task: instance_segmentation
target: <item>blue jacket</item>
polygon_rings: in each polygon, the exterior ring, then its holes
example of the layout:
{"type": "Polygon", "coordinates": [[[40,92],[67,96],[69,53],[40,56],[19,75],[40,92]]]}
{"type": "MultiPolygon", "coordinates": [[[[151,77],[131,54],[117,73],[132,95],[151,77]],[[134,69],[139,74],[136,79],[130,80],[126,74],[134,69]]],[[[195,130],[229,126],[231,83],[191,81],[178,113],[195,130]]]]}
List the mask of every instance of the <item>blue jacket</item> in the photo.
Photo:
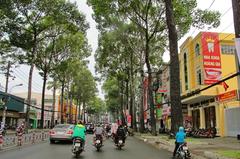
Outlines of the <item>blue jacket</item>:
{"type": "Polygon", "coordinates": [[[182,127],[180,127],[179,130],[176,135],[176,142],[179,143],[184,143],[185,141],[186,134],[184,132],[184,128],[182,127]]]}

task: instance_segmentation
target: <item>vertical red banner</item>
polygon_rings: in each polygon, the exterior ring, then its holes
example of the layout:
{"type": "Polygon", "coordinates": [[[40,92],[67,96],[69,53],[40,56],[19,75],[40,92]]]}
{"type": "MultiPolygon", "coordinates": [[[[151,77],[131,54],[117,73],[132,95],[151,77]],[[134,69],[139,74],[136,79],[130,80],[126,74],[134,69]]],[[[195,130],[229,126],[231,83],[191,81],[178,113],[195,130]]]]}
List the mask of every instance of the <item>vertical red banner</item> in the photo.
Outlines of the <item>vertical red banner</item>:
{"type": "Polygon", "coordinates": [[[202,40],[202,50],[203,60],[204,78],[204,84],[212,84],[218,82],[221,78],[222,71],[221,70],[221,62],[220,51],[220,47],[218,33],[207,32],[203,32],[201,42],[202,40]]]}

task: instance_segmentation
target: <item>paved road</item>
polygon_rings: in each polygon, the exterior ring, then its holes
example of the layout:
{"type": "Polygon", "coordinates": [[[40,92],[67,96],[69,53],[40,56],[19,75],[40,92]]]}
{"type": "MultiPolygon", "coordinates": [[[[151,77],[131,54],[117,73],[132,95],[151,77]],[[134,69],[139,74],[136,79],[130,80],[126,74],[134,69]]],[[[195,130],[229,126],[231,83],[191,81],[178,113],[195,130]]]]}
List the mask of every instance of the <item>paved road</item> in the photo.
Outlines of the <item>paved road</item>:
{"type": "MultiPolygon", "coordinates": [[[[83,152],[79,158],[82,159],[171,159],[171,153],[167,151],[163,150],[158,150],[149,145],[146,144],[132,137],[128,137],[126,142],[126,146],[121,150],[116,149],[110,138],[104,142],[104,146],[100,152],[97,152],[95,148],[91,145],[92,141],[92,136],[88,135],[87,139],[88,143],[86,143],[85,152],[83,152]]],[[[71,143],[66,144],[64,143],[57,143],[51,146],[48,142],[25,147],[18,149],[12,150],[5,152],[0,152],[0,159],[72,159],[74,158],[71,153],[71,143]]]]}

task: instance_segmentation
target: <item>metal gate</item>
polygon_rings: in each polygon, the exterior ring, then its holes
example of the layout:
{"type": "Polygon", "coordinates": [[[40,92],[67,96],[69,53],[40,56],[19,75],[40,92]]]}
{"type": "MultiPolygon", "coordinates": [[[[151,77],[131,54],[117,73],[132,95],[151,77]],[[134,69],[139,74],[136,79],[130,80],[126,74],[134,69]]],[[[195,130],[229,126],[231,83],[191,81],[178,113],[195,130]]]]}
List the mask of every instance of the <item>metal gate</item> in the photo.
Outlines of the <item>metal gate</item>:
{"type": "Polygon", "coordinates": [[[225,136],[229,136],[236,137],[238,133],[239,135],[240,133],[240,107],[236,107],[238,108],[231,108],[225,109],[225,136]]]}

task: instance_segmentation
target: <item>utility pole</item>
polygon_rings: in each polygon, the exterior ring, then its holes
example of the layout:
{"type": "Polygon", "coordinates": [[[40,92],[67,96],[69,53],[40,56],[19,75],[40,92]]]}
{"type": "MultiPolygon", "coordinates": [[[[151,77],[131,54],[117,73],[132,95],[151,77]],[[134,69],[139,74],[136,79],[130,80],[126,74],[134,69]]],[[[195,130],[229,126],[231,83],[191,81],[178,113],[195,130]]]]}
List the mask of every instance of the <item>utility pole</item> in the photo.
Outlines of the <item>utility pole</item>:
{"type": "Polygon", "coordinates": [[[7,91],[8,93],[8,86],[10,73],[10,69],[11,65],[9,60],[8,62],[6,75],[6,79],[5,94],[5,98],[3,99],[5,99],[3,107],[3,111],[2,122],[5,127],[6,116],[6,112],[7,108],[6,105],[8,96],[7,91]]]}
{"type": "MultiPolygon", "coordinates": [[[[235,47],[236,45],[237,50],[236,55],[235,53],[236,65],[236,71],[239,72],[240,70],[239,64],[240,60],[240,48],[237,48],[238,47],[240,47],[240,17],[239,19],[240,11],[240,0],[232,0],[233,16],[234,21],[235,35],[236,40],[235,41],[235,47]]],[[[238,82],[238,93],[240,89],[240,78],[238,74],[237,78],[238,82]]]]}

